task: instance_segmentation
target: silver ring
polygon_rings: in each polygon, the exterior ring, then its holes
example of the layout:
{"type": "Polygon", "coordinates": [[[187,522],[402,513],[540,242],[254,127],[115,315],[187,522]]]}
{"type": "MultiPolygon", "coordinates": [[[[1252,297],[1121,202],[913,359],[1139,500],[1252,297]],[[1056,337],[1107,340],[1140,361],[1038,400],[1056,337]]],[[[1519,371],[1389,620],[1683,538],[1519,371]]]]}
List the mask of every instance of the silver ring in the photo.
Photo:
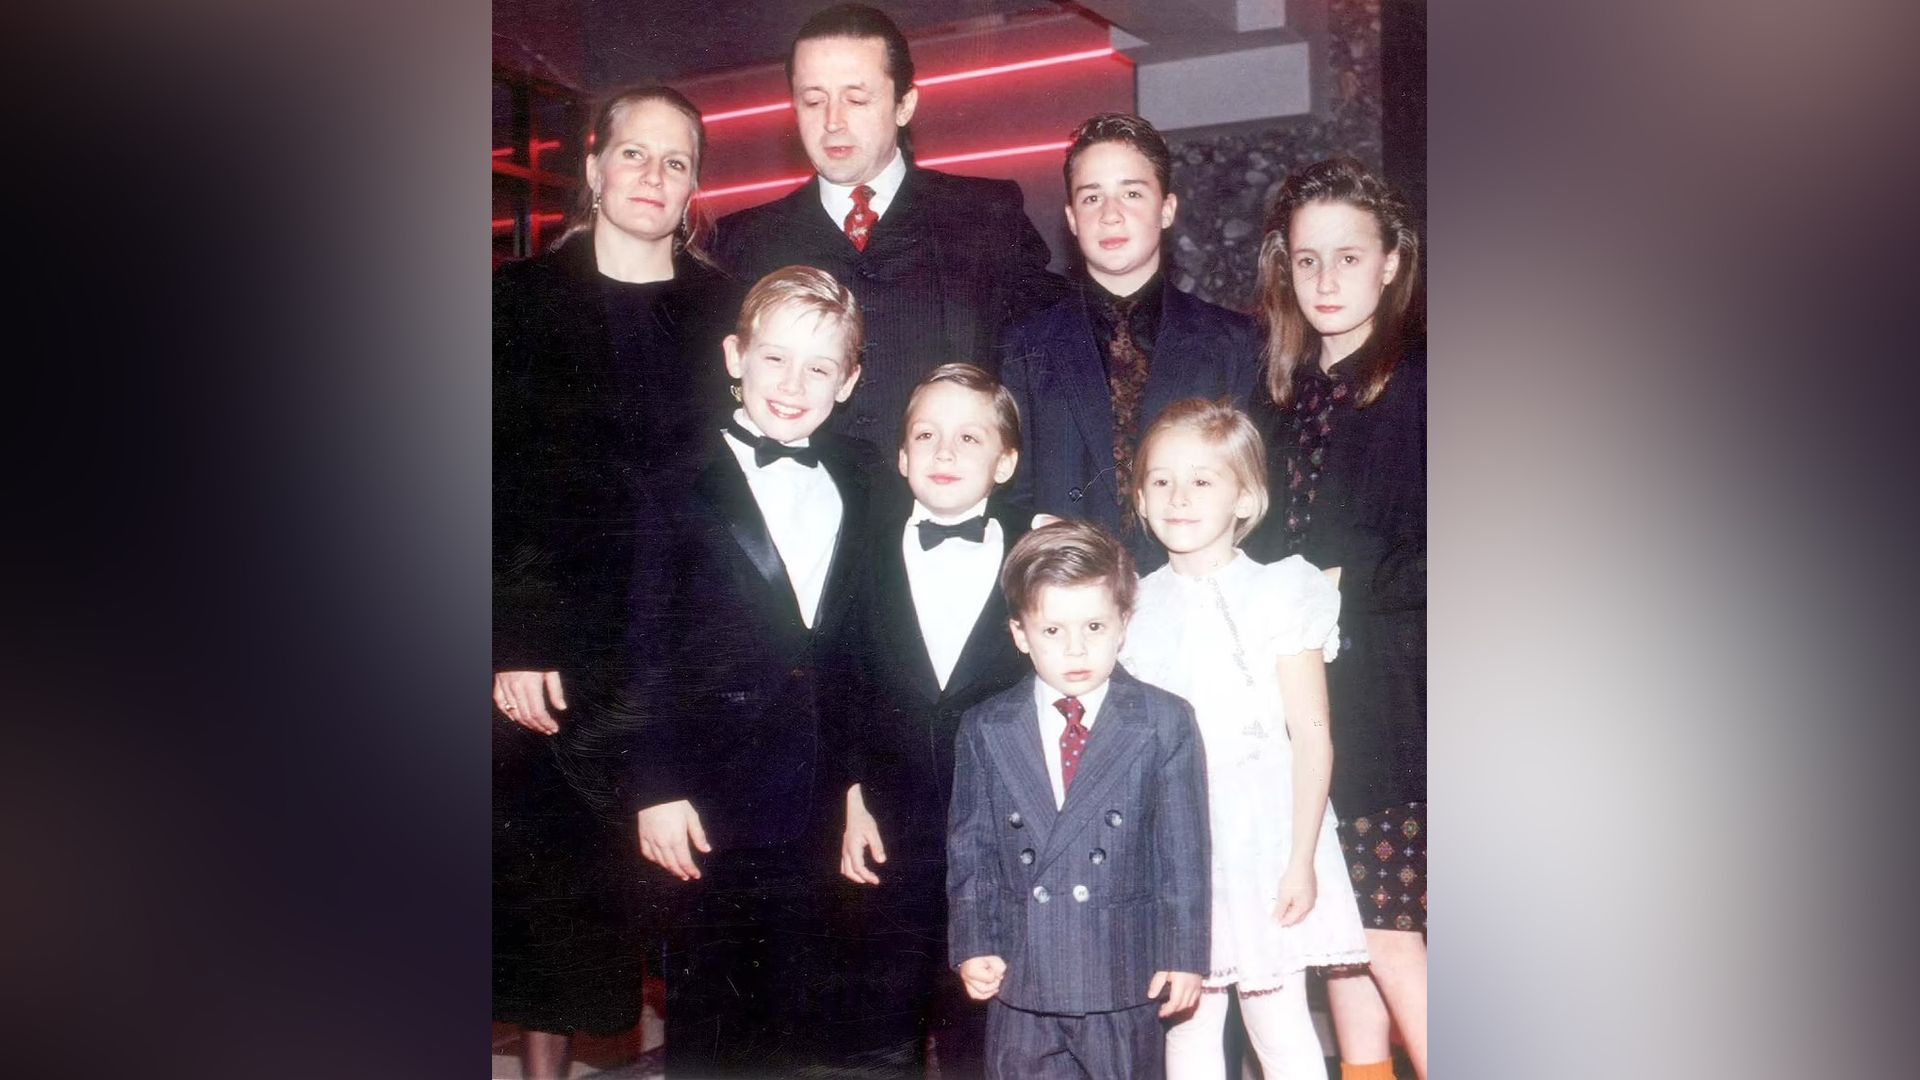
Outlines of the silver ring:
{"type": "Polygon", "coordinates": [[[515,711],[516,706],[512,703],[508,703],[502,706],[502,711],[506,713],[511,713],[515,711]]]}

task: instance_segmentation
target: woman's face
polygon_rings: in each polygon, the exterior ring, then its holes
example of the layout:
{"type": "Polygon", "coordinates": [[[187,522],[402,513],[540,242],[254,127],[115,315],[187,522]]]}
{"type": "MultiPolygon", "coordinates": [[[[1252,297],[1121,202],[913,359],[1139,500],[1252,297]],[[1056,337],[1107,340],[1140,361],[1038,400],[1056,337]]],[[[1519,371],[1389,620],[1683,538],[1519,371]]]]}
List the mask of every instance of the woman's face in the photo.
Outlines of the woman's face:
{"type": "Polygon", "coordinates": [[[1306,319],[1320,335],[1331,361],[1347,356],[1367,340],[1382,293],[1399,268],[1399,254],[1387,252],[1373,214],[1345,202],[1311,202],[1295,210],[1290,223],[1288,256],[1292,287],[1306,319]]]}
{"type": "Polygon", "coordinates": [[[681,222],[695,188],[696,138],[692,122],[678,110],[663,101],[649,100],[628,105],[619,111],[608,143],[587,159],[587,180],[600,200],[600,217],[609,225],[639,240],[655,242],[671,237],[681,222]]]}

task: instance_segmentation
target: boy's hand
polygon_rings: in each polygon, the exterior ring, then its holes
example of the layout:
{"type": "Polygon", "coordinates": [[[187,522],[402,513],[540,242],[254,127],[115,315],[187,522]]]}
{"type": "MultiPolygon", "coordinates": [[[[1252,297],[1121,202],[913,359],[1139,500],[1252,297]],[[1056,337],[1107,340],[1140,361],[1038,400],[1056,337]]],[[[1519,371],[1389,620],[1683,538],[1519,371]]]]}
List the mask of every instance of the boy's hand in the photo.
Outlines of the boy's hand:
{"type": "Polygon", "coordinates": [[[492,696],[495,706],[507,717],[518,725],[540,734],[553,735],[559,731],[559,725],[549,709],[550,700],[552,712],[564,712],[567,708],[561,683],[560,673],[556,671],[515,671],[499,672],[494,675],[492,696]]]}
{"type": "Polygon", "coordinates": [[[1300,922],[1314,907],[1317,896],[1317,885],[1314,870],[1310,861],[1295,865],[1289,865],[1281,880],[1274,918],[1284,926],[1292,926],[1300,922]]]}
{"type": "Polygon", "coordinates": [[[886,856],[877,822],[865,808],[860,785],[855,783],[848,790],[846,798],[846,825],[843,834],[842,857],[840,871],[843,877],[858,884],[878,885],[882,880],[866,865],[865,854],[870,848],[874,864],[885,864],[886,856]]]}
{"type": "Polygon", "coordinates": [[[975,1000],[985,1001],[998,994],[1007,966],[1003,958],[995,955],[970,958],[959,966],[959,972],[969,996],[975,1000]]]}
{"type": "Polygon", "coordinates": [[[637,825],[642,855],[684,881],[700,878],[701,874],[691,855],[689,842],[702,853],[711,853],[700,818],[690,801],[680,800],[645,808],[637,813],[637,825]]]}
{"type": "Polygon", "coordinates": [[[1193,1010],[1199,1002],[1203,977],[1196,973],[1160,971],[1155,973],[1149,987],[1147,996],[1149,1000],[1157,999],[1164,987],[1170,991],[1167,1002],[1158,1010],[1158,1017],[1165,1018],[1193,1010]]]}

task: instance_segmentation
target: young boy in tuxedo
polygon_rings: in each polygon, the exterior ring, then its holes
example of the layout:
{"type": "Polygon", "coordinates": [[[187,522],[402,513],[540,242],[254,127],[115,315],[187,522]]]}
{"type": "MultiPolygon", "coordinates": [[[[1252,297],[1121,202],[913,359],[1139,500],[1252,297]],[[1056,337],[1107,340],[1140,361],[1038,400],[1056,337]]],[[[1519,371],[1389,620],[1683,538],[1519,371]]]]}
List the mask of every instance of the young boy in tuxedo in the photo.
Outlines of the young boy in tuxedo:
{"type": "Polygon", "coordinates": [[[1139,437],[1169,403],[1186,398],[1226,399],[1245,409],[1261,370],[1261,341],[1252,319],[1179,291],[1164,280],[1162,236],[1177,214],[1178,199],[1171,191],[1171,153],[1163,137],[1144,119],[1125,113],[1095,115],[1076,130],[1064,162],[1067,228],[1074,236],[1086,270],[1077,289],[1003,334],[1001,375],[1021,410],[1025,439],[1014,485],[1015,500],[1037,512],[1097,522],[1122,536],[1143,573],[1165,563],[1165,551],[1132,515],[1130,477],[1139,437]]]}
{"type": "Polygon", "coordinates": [[[1031,531],[1008,554],[1001,576],[1014,643],[1031,658],[1035,674],[967,711],[958,737],[949,833],[950,959],[973,999],[991,1000],[986,1050],[988,1077],[1153,1078],[1164,1074],[1162,1019],[1194,1008],[1209,959],[1210,854],[1203,748],[1191,707],[1178,697],[1136,680],[1116,665],[1137,585],[1129,555],[1117,540],[1090,522],[1056,522],[1031,531]]]}
{"type": "Polygon", "coordinates": [[[953,775],[953,747],[961,716],[969,707],[1021,679],[1028,667],[1004,630],[1007,614],[997,583],[1006,551],[1026,532],[1028,516],[992,496],[1016,469],[1021,423],[1010,394],[982,368],[952,362],[934,369],[910,394],[896,461],[906,486],[876,499],[857,630],[848,647],[856,662],[846,704],[834,710],[847,723],[851,748],[840,874],[864,888],[850,899],[850,987],[865,1006],[843,1010],[850,1042],[864,1043],[866,1075],[924,1075],[926,1038],[931,1035],[942,1078],[979,1076],[986,1009],[967,998],[945,969],[946,820],[953,775]]]}
{"type": "Polygon", "coordinates": [[[624,796],[636,815],[641,853],[673,877],[650,885],[666,901],[667,1073],[674,1076],[762,1075],[800,1070],[821,1058],[816,986],[827,970],[820,909],[831,880],[823,864],[838,824],[839,770],[823,752],[818,701],[834,655],[827,645],[848,617],[855,569],[863,558],[856,524],[866,515],[865,474],[853,445],[819,430],[837,403],[845,401],[858,381],[862,320],[852,294],[826,272],[794,265],[768,274],[750,290],[723,353],[742,407],[681,459],[642,480],[631,637],[643,672],[627,695],[634,722],[624,747],[624,796]]]}

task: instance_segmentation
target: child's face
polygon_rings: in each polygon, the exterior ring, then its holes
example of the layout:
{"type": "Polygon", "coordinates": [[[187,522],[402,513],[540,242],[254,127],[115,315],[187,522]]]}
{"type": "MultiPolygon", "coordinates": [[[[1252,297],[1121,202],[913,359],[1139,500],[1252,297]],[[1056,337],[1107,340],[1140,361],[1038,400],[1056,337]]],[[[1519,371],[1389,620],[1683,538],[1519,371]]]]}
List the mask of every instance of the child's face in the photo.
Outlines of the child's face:
{"type": "Polygon", "coordinates": [[[1066,211],[1068,228],[1076,238],[1092,278],[1118,295],[1127,295],[1151,278],[1158,265],[1162,230],[1173,224],[1177,203],[1176,197],[1162,191],[1149,160],[1126,142],[1102,142],[1086,148],[1074,163],[1066,211]]]}
{"type": "Polygon", "coordinates": [[[742,403],[747,414],[764,433],[782,443],[810,436],[827,419],[835,403],[848,400],[861,371],[846,354],[846,337],[838,321],[794,305],[781,305],[766,311],[748,342],[730,334],[723,342],[727,371],[741,383],[742,403]]]}
{"type": "Polygon", "coordinates": [[[1110,677],[1126,634],[1127,618],[1119,610],[1109,584],[1103,580],[1074,586],[1043,585],[1023,618],[1009,620],[1016,647],[1030,656],[1039,679],[1062,696],[1080,696],[1099,688],[1110,677]]]}
{"type": "Polygon", "coordinates": [[[933,514],[945,517],[964,512],[988,497],[995,486],[1011,479],[1017,460],[1017,449],[1003,445],[992,397],[953,383],[932,383],[920,391],[908,415],[905,442],[898,454],[898,467],[917,500],[933,514]]]}
{"type": "Polygon", "coordinates": [[[1195,431],[1184,427],[1173,427],[1154,435],[1142,466],[1144,479],[1135,503],[1142,517],[1172,556],[1198,556],[1216,566],[1232,553],[1236,523],[1252,516],[1257,507],[1256,493],[1240,484],[1220,446],[1195,431]]]}
{"type": "Polygon", "coordinates": [[[1366,342],[1383,290],[1397,272],[1399,254],[1387,252],[1375,218],[1367,211],[1343,202],[1311,202],[1295,210],[1290,223],[1288,256],[1292,285],[1305,319],[1342,356],[1366,342]]]}

